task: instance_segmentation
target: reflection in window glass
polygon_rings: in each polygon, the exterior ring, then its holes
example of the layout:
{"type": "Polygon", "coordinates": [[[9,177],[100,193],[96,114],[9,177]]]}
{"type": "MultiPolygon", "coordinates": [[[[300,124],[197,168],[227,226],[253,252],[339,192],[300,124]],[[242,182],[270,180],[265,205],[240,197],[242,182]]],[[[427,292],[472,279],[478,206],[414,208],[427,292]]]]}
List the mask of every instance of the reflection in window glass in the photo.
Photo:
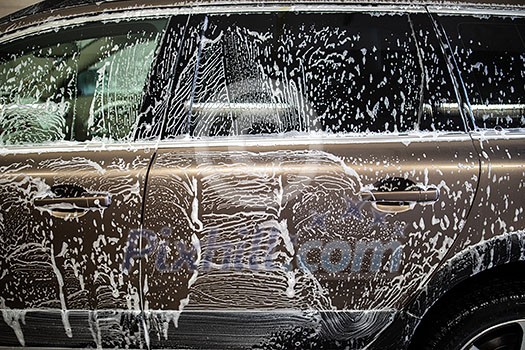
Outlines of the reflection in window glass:
{"type": "Polygon", "coordinates": [[[439,19],[451,40],[453,51],[458,61],[464,82],[468,91],[473,113],[477,126],[483,129],[500,128],[520,128],[525,126],[525,22],[520,19],[487,18],[483,19],[477,18],[444,16],[439,19]]]}
{"type": "Polygon", "coordinates": [[[191,117],[190,133],[195,137],[312,132],[338,133],[403,132],[414,130],[421,106],[423,78],[422,69],[408,15],[329,14],[284,14],[211,16],[204,36],[193,98],[187,104],[191,117]]]}
{"type": "Polygon", "coordinates": [[[81,141],[100,140],[108,142],[125,141],[132,137],[149,71],[166,21],[148,21],[115,24],[91,25],[87,27],[66,29],[57,33],[47,34],[6,45],[0,49],[0,144],[7,145],[37,144],[61,141],[81,141]]]}

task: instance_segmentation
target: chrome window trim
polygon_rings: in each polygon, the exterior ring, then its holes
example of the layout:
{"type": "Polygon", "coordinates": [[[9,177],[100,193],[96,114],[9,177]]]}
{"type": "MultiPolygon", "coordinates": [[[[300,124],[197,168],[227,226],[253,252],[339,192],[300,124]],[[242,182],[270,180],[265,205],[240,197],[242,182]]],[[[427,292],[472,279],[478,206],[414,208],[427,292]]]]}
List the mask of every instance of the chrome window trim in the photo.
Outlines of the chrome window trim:
{"type": "MultiPolygon", "coordinates": [[[[458,132],[454,133],[446,132],[414,132],[406,134],[372,134],[352,135],[319,134],[289,135],[254,136],[194,139],[187,137],[169,140],[142,141],[123,143],[105,143],[101,142],[83,143],[65,143],[18,146],[0,146],[0,161],[2,156],[25,154],[31,154],[89,152],[97,152],[126,151],[135,152],[139,151],[152,152],[158,149],[177,148],[196,148],[227,147],[231,148],[246,147],[305,146],[348,144],[383,143],[402,143],[408,147],[411,143],[432,142],[473,141],[469,132],[458,132]]],[[[502,137],[519,138],[525,137],[525,133],[518,135],[506,135],[502,137]]]]}
{"type": "Polygon", "coordinates": [[[427,5],[428,12],[432,14],[443,15],[448,15],[471,16],[485,18],[489,16],[506,17],[525,17],[525,9],[523,6],[514,8],[507,8],[499,9],[492,7],[467,6],[439,5],[427,5]]]}
{"type": "Polygon", "coordinates": [[[8,30],[6,34],[0,37],[0,45],[14,41],[18,39],[34,35],[52,32],[67,27],[73,27],[79,25],[96,22],[130,20],[149,19],[160,18],[178,15],[199,15],[206,14],[210,15],[267,13],[274,12],[340,13],[349,12],[405,14],[403,13],[426,13],[426,7],[417,5],[386,5],[382,6],[362,5],[305,5],[301,4],[295,5],[278,5],[258,6],[254,4],[239,6],[223,6],[211,5],[188,7],[161,7],[154,9],[132,9],[115,12],[108,12],[104,13],[79,15],[74,17],[60,18],[59,15],[55,19],[42,23],[36,23],[32,24],[28,27],[18,30],[14,27],[8,30]]]}
{"type": "Polygon", "coordinates": [[[488,140],[502,140],[521,139],[525,138],[525,128],[510,128],[501,130],[489,129],[482,129],[471,132],[472,139],[481,141],[488,140]]]}
{"type": "Polygon", "coordinates": [[[48,32],[61,28],[80,24],[110,20],[125,20],[131,17],[135,19],[162,17],[178,15],[192,15],[207,14],[211,15],[253,13],[280,12],[300,12],[323,13],[346,12],[389,13],[422,13],[464,15],[483,16],[490,16],[525,17],[525,9],[521,7],[511,8],[507,7],[500,9],[493,7],[484,7],[468,5],[436,5],[414,4],[381,5],[331,4],[269,4],[261,6],[253,3],[242,3],[238,4],[232,4],[214,5],[206,4],[190,6],[184,5],[167,7],[163,6],[153,9],[128,9],[103,12],[94,14],[92,13],[80,14],[65,18],[60,18],[60,15],[55,15],[48,21],[41,23],[25,23],[18,31],[15,24],[7,30],[5,35],[0,38],[0,45],[23,37],[48,32]]]}
{"type": "Polygon", "coordinates": [[[95,142],[80,143],[74,142],[64,142],[40,144],[28,145],[15,145],[11,146],[7,145],[0,145],[0,157],[8,155],[29,154],[61,153],[90,152],[100,152],[123,151],[127,150],[131,152],[135,152],[143,150],[147,152],[154,152],[157,148],[159,141],[155,140],[153,141],[140,141],[113,143],[95,142]]]}
{"type": "Polygon", "coordinates": [[[427,132],[423,134],[419,133],[403,134],[374,134],[352,135],[340,135],[328,134],[324,135],[314,134],[308,134],[297,136],[286,136],[286,134],[279,136],[255,136],[215,138],[193,139],[187,138],[183,139],[165,140],[161,140],[158,144],[158,149],[177,148],[201,148],[224,147],[230,148],[249,147],[301,146],[305,146],[312,147],[318,145],[358,144],[399,143],[404,144],[408,147],[411,143],[426,142],[437,142],[464,141],[473,142],[470,134],[466,132],[448,133],[427,132]]]}

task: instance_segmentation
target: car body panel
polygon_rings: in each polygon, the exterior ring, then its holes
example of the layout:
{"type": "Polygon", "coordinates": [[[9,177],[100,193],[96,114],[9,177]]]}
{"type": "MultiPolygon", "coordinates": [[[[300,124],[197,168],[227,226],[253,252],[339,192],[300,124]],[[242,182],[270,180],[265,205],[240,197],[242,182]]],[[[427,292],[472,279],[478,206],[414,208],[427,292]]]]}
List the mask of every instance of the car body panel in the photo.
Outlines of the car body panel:
{"type": "MultiPolygon", "coordinates": [[[[41,150],[3,151],[0,156],[1,172],[0,176],[2,256],[7,258],[2,260],[1,293],[2,311],[5,323],[2,330],[2,343],[13,344],[12,340],[17,338],[20,345],[41,345],[38,334],[27,330],[39,326],[42,319],[47,320],[44,324],[48,331],[60,338],[78,345],[73,338],[87,332],[77,323],[81,321],[89,324],[91,343],[95,338],[93,333],[105,337],[104,328],[118,327],[111,332],[111,342],[118,344],[132,340],[138,344],[143,340],[135,338],[121,321],[127,317],[131,319],[140,313],[139,274],[125,275],[122,269],[129,225],[140,226],[145,178],[153,153],[146,149],[127,150],[123,146],[119,151],[73,146],[62,150],[55,148],[45,153],[41,150]],[[82,209],[66,203],[37,206],[38,201],[44,198],[71,198],[83,195],[76,193],[58,193],[58,187],[72,185],[83,188],[87,193],[111,197],[111,204],[107,207],[93,203],[90,208],[82,209]]],[[[56,340],[48,339],[50,346],[57,346],[56,340]]]]}
{"type": "Polygon", "coordinates": [[[473,202],[479,172],[478,161],[469,134],[424,139],[405,137],[404,141],[368,137],[362,140],[310,140],[291,144],[283,141],[279,146],[262,146],[253,141],[239,141],[243,145],[215,146],[211,143],[161,144],[148,181],[143,238],[148,242],[138,256],[143,258],[144,277],[148,284],[144,299],[147,309],[171,331],[164,330],[165,341],[171,346],[169,333],[177,340],[178,326],[184,328],[184,313],[190,313],[188,322],[202,314],[202,322],[210,322],[209,312],[235,315],[252,311],[265,316],[288,310],[311,310],[314,316],[324,312],[332,315],[329,323],[321,323],[321,329],[333,326],[331,322],[343,322],[350,312],[368,311],[374,316],[347,321],[338,339],[357,341],[358,337],[367,338],[390,323],[392,316],[406,305],[409,296],[424,285],[426,279],[437,268],[464,226],[469,206],[473,202]],[[437,187],[440,191],[439,201],[433,204],[417,205],[405,213],[384,214],[362,200],[358,192],[384,178],[407,177],[423,187],[437,187]]]}

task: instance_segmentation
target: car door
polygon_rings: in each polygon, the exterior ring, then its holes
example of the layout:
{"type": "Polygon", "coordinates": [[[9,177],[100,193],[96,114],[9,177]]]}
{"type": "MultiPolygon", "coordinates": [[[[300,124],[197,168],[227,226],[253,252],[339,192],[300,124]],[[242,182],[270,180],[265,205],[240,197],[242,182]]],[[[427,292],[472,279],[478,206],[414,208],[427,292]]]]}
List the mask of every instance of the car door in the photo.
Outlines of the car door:
{"type": "Polygon", "coordinates": [[[525,22],[523,18],[523,12],[515,11],[516,17],[509,17],[495,12],[483,18],[467,15],[462,16],[433,8],[432,12],[451,45],[451,51],[463,80],[469,101],[468,105],[476,130],[473,135],[482,163],[478,204],[469,225],[469,235],[465,235],[457,250],[466,249],[473,244],[522,232],[523,213],[520,209],[510,210],[512,204],[520,206],[523,186],[523,132],[525,124],[525,114],[523,108],[525,100],[525,81],[523,75],[523,65],[525,49],[522,38],[525,33],[525,22]]]}
{"type": "Polygon", "coordinates": [[[0,345],[36,347],[144,347],[144,333],[140,331],[141,298],[139,272],[129,273],[123,267],[129,231],[141,227],[143,198],[148,168],[155,151],[155,142],[134,141],[143,97],[153,62],[167,22],[165,18],[134,20],[129,14],[104,18],[104,23],[94,17],[83,23],[66,21],[56,30],[33,28],[30,34],[3,44],[0,49],[2,56],[0,67],[0,208],[0,307],[3,317],[0,327],[0,345]]]}
{"type": "Polygon", "coordinates": [[[145,304],[153,347],[232,348],[306,348],[348,346],[360,349],[384,329],[437,268],[461,231],[474,197],[480,165],[461,116],[447,113],[447,106],[459,104],[438,42],[423,8],[406,14],[390,6],[374,11],[327,7],[317,11],[299,6],[291,12],[278,8],[263,13],[253,9],[227,15],[211,14],[195,18],[192,33],[187,36],[185,59],[179,63],[179,87],[173,90],[173,108],[148,179],[144,229],[135,233],[138,243],[130,258],[142,260],[145,304]]]}

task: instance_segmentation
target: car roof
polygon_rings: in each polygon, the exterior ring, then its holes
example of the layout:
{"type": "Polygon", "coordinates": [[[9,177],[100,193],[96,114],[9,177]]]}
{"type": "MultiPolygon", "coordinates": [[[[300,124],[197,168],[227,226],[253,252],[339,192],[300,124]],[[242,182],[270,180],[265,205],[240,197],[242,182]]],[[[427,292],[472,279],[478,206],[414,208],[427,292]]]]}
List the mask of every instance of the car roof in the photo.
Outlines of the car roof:
{"type": "Polygon", "coordinates": [[[0,19],[0,34],[42,22],[46,22],[51,18],[77,16],[84,14],[92,14],[97,12],[123,9],[165,7],[181,7],[229,5],[236,6],[255,4],[274,4],[290,5],[299,4],[328,4],[383,5],[387,4],[398,5],[408,5],[421,6],[425,5],[462,6],[470,6],[477,5],[485,7],[489,6],[499,8],[503,7],[507,8],[519,6],[525,8],[525,0],[442,0],[438,1],[432,0],[291,0],[287,1],[277,0],[45,0],[0,19]]]}
{"type": "MultiPolygon", "coordinates": [[[[343,0],[339,1],[329,0],[312,0],[278,1],[272,0],[268,1],[260,0],[231,0],[227,1],[185,0],[174,0],[170,1],[175,5],[191,6],[193,4],[197,5],[222,3],[223,4],[231,3],[233,5],[239,5],[243,3],[281,3],[285,4],[302,3],[334,3],[363,4],[392,3],[435,5],[443,4],[447,5],[475,4],[500,6],[503,5],[525,5],[525,0],[459,0],[461,1],[445,0],[438,1],[432,0],[351,0],[343,0]]],[[[1,22],[8,20],[13,20],[30,15],[48,12],[52,12],[60,9],[80,7],[88,5],[111,3],[120,3],[125,7],[128,5],[153,5],[160,1],[150,0],[45,0],[21,10],[9,16],[3,18],[1,22]]]]}

